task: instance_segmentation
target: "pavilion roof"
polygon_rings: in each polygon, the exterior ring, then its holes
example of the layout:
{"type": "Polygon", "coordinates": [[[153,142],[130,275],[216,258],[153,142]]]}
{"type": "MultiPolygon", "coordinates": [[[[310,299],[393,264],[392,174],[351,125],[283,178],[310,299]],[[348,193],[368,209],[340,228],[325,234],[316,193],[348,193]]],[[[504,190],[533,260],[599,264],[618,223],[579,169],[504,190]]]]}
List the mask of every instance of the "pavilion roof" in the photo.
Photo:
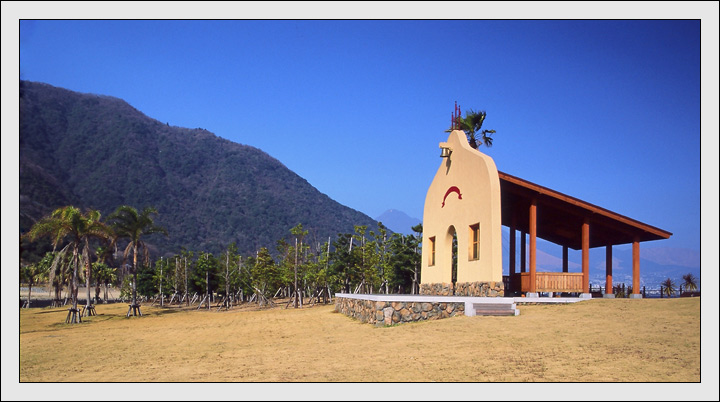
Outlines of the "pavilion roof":
{"type": "Polygon", "coordinates": [[[577,250],[582,248],[581,228],[583,223],[587,218],[590,226],[590,248],[631,243],[637,238],[640,242],[655,240],[668,239],[672,233],[608,210],[576,198],[499,171],[501,193],[502,225],[510,227],[515,216],[515,230],[529,232],[529,207],[534,197],[537,203],[537,237],[577,250]]]}

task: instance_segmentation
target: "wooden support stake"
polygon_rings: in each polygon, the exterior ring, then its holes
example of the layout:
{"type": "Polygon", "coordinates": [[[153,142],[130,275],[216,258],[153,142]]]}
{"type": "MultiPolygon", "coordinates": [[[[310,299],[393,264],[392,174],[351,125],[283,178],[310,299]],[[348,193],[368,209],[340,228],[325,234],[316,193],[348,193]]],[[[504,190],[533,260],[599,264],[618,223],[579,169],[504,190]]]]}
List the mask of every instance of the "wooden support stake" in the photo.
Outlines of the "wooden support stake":
{"type": "Polygon", "coordinates": [[[73,324],[74,323],[82,323],[81,315],[77,313],[79,313],[78,309],[72,307],[70,308],[69,308],[65,323],[69,323],[73,324]]]}
{"type": "Polygon", "coordinates": [[[141,306],[138,304],[129,304],[129,308],[128,312],[126,316],[127,317],[129,318],[131,314],[134,316],[142,316],[142,314],[140,308],[141,306]]]}

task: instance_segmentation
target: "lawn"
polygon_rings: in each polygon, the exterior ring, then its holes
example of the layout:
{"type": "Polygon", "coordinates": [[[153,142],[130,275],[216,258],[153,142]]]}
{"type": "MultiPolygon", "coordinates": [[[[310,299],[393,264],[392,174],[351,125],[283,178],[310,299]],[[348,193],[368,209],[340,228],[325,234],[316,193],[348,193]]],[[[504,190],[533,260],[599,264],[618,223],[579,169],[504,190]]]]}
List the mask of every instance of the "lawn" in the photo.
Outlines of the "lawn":
{"type": "Polygon", "coordinates": [[[700,382],[700,298],[679,299],[611,300],[600,299],[565,305],[521,305],[519,317],[460,317],[377,328],[335,312],[331,305],[297,309],[278,307],[271,309],[236,308],[229,311],[186,310],[143,306],[144,317],[126,318],[127,304],[97,305],[98,316],[86,317],[81,324],[69,325],[64,323],[67,310],[63,308],[20,309],[19,382],[700,382]]]}

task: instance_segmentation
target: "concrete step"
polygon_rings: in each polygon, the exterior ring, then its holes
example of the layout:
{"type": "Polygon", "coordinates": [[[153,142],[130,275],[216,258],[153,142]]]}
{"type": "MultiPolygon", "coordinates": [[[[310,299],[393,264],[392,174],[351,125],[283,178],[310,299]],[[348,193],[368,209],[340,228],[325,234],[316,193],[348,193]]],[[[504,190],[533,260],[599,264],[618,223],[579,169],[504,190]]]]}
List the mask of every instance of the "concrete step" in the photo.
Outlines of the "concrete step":
{"type": "Polygon", "coordinates": [[[475,315],[496,316],[514,316],[519,314],[515,303],[473,303],[473,310],[475,311],[475,315]]]}

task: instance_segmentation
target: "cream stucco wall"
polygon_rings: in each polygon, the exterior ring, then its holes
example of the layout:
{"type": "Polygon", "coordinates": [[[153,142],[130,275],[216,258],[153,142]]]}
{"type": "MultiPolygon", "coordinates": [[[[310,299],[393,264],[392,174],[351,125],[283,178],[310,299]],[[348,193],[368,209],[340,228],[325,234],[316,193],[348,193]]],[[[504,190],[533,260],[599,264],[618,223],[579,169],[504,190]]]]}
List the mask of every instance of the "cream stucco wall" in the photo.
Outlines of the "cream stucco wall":
{"type": "Polygon", "coordinates": [[[502,281],[502,248],[500,184],[496,166],[492,158],[470,147],[464,132],[456,130],[451,132],[446,143],[439,144],[451,148],[453,153],[447,158],[443,158],[426,196],[423,220],[423,237],[421,283],[451,283],[452,237],[452,228],[456,230],[458,243],[458,259],[457,282],[475,282],[502,281]],[[479,258],[475,260],[470,259],[470,226],[479,224],[479,258]],[[429,266],[432,250],[430,239],[435,237],[435,265],[429,266]]]}

